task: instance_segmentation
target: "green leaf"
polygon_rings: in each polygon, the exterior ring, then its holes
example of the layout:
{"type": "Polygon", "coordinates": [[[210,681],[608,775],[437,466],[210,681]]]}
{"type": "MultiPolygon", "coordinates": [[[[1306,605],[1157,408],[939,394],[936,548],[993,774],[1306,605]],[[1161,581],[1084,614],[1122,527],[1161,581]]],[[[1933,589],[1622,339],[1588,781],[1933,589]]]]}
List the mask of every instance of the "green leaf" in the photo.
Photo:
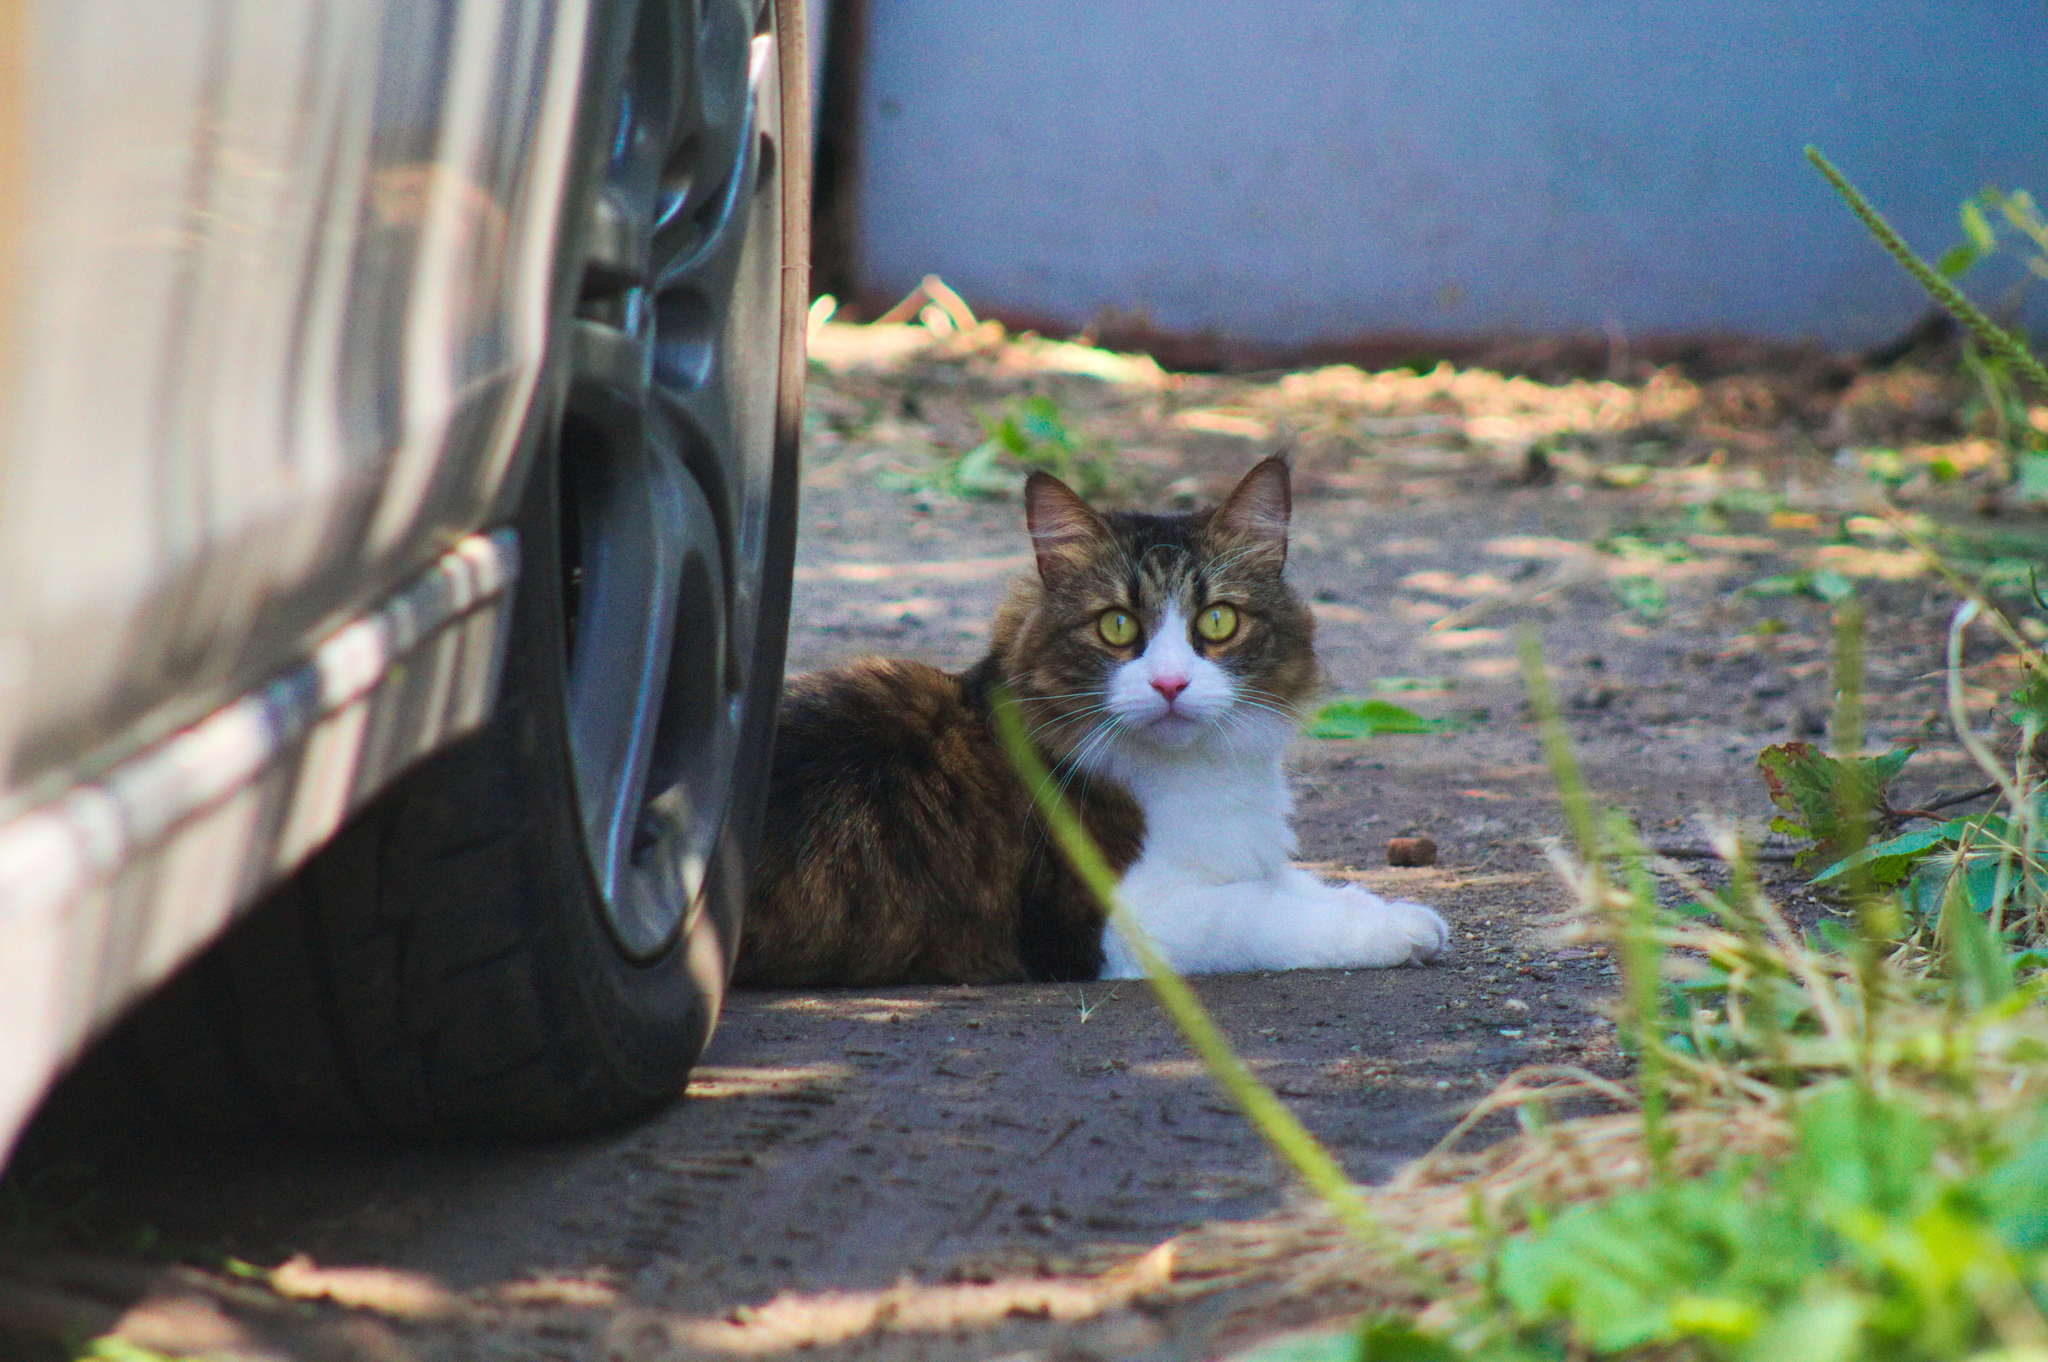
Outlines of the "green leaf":
{"type": "Polygon", "coordinates": [[[1030,453],[1030,443],[1014,418],[1006,416],[991,422],[985,422],[984,427],[991,441],[1013,457],[1024,458],[1030,453]]]}
{"type": "Polygon", "coordinates": [[[1996,234],[1977,201],[1970,198],[1962,203],[1959,215],[1962,228],[1971,249],[1978,256],[1989,255],[1996,250],[1996,234]]]}
{"type": "Polygon", "coordinates": [[[1623,606],[1640,618],[1648,622],[1655,622],[1664,618],[1668,612],[1667,594],[1663,584],[1655,578],[1644,576],[1627,576],[1614,581],[1614,593],[1623,606]]]}
{"type": "Polygon", "coordinates": [[[1837,878],[1853,868],[1866,867],[1869,880],[1879,887],[1889,887],[1905,879],[1918,862],[1934,852],[1957,844],[1968,830],[1982,823],[1978,817],[1961,817],[1936,826],[1911,832],[1870,845],[1840,860],[1813,876],[1812,882],[1818,884],[1837,878]]]}
{"type": "Polygon", "coordinates": [[[1038,395],[1027,399],[1023,406],[1019,421],[1024,433],[1035,442],[1071,447],[1072,441],[1061,419],[1056,404],[1046,396],[1038,395]]]}
{"type": "Polygon", "coordinates": [[[1987,1210],[1994,1230],[2007,1245],[2020,1252],[2037,1252],[2048,1247],[2048,1137],[2036,1137],[1974,1179],[1972,1189],[1987,1210]]]}
{"type": "Polygon", "coordinates": [[[1863,1301],[1844,1292],[1837,1291],[1794,1304],[1777,1314],[1738,1355],[1746,1362],[1784,1362],[1795,1358],[1802,1362],[1845,1362],[1866,1355],[1859,1347],[1859,1336],[1867,1311],[1863,1301]]]}
{"type": "Polygon", "coordinates": [[[1955,278],[1965,273],[1976,264],[1979,257],[1973,248],[1967,244],[1959,244],[1940,254],[1935,263],[1936,270],[1946,277],[1955,278]]]}
{"type": "Polygon", "coordinates": [[[1016,470],[1042,469],[1062,478],[1085,497],[1096,497],[1114,489],[1113,459],[1106,448],[1077,441],[1067,428],[1055,403],[1041,394],[1027,399],[1002,416],[980,415],[985,440],[946,468],[936,485],[959,496],[1007,496],[1015,491],[1016,470]]]}
{"type": "Polygon", "coordinates": [[[1952,884],[1942,910],[1942,925],[1945,929],[1949,973],[1954,980],[1963,1006],[1973,1012],[2002,1000],[2012,994],[2015,984],[2012,965],[2006,956],[2004,945],[1991,928],[1988,913],[1980,913],[1968,900],[1966,884],[1952,884]]]}
{"type": "Polygon", "coordinates": [[[1742,594],[1758,597],[1781,597],[1799,595],[1809,591],[1811,584],[1811,574],[1802,572],[1769,575],[1752,582],[1742,589],[1742,594]]]}
{"type": "Polygon", "coordinates": [[[1775,745],[1759,753],[1758,765],[1772,802],[1791,817],[1772,819],[1772,830],[1812,840],[1816,845],[1801,852],[1795,862],[1804,870],[1814,865],[1829,866],[1861,849],[1873,813],[1881,807],[1885,790],[1912,754],[1913,748],[1898,748],[1880,757],[1843,760],[1826,756],[1811,744],[1801,741],[1775,745]]]}
{"type": "Polygon", "coordinates": [[[1715,1177],[1622,1194],[1564,1212],[1546,1230],[1509,1241],[1497,1260],[1495,1281],[1502,1297],[1525,1326],[1568,1320],[1574,1341],[1602,1354],[1702,1334],[1733,1342],[1762,1316],[1753,1307],[1789,1291],[1813,1265],[1810,1228],[1774,1198],[1760,1198],[1751,1190],[1748,1170],[1732,1164],[1715,1177]]]}
{"type": "Polygon", "coordinates": [[[2010,897],[2019,885],[2020,875],[2008,867],[2004,873],[2005,884],[2003,895],[1999,888],[2001,873],[2000,858],[1995,854],[1971,858],[1962,879],[1965,894],[1972,908],[1988,917],[1992,910],[2010,897]]]}
{"type": "Polygon", "coordinates": [[[1357,1332],[1355,1358],[1360,1362],[1458,1362],[1463,1355],[1447,1341],[1422,1332],[1406,1322],[1398,1320],[1378,1320],[1365,1323],[1357,1332]]]}
{"type": "Polygon", "coordinates": [[[1853,595],[1855,591],[1854,583],[1838,570],[1823,568],[1818,570],[1776,574],[1761,578],[1742,588],[1742,594],[1760,598],[1806,595],[1833,604],[1853,595]]]}
{"type": "Polygon", "coordinates": [[[951,490],[964,495],[991,497],[1007,496],[1015,492],[1018,479],[1015,473],[998,462],[1004,450],[999,440],[989,439],[976,446],[961,457],[950,472],[951,490]]]}
{"type": "Polygon", "coordinates": [[[1929,919],[1938,914],[1951,876],[1955,870],[1954,865],[1938,858],[1930,858],[1917,865],[1900,891],[1904,908],[1918,918],[1929,919]]]}
{"type": "Polygon", "coordinates": [[[1762,1320],[1762,1314],[1753,1303],[1723,1296],[1709,1296],[1682,1294],[1671,1301],[1670,1314],[1674,1329],[1683,1334],[1734,1339],[1746,1338],[1755,1332],[1762,1320]]]}
{"type": "Polygon", "coordinates": [[[1829,604],[1835,604],[1855,594],[1854,583],[1838,570],[1820,567],[1811,574],[1811,589],[1813,594],[1829,604]]]}
{"type": "Polygon", "coordinates": [[[1421,677],[1389,676],[1374,679],[1371,683],[1372,690],[1382,692],[1396,692],[1400,691],[1454,689],[1457,684],[1456,678],[1444,677],[1421,677]]]}
{"type": "Polygon", "coordinates": [[[1697,557],[1697,551],[1683,542],[1647,537],[1641,534],[1623,532],[1595,540],[1595,547],[1600,551],[1624,557],[1663,563],[1681,563],[1690,561],[1697,557]]]}
{"type": "Polygon", "coordinates": [[[1819,940],[1823,949],[1836,955],[1845,956],[1851,955],[1857,945],[1857,937],[1840,922],[1832,919],[1822,919],[1812,927],[1812,935],[1819,940]]]}
{"type": "Polygon", "coordinates": [[[2025,450],[2015,457],[2015,493],[2021,500],[2030,503],[2048,502],[2048,455],[2036,450],[2025,450]]]}
{"type": "Polygon", "coordinates": [[[1798,1106],[1793,1123],[1797,1138],[1796,1176],[1822,1213],[1829,1219],[1867,1211],[1902,1217],[1932,1198],[1940,1181],[1926,1175],[1939,1141],[1934,1123],[1902,1102],[1886,1102],[1849,1083],[1838,1083],[1813,1094],[1798,1106]]]}
{"type": "Polygon", "coordinates": [[[2021,687],[2009,695],[2013,705],[2013,720],[2016,725],[2038,732],[2048,729],[2048,671],[2032,670],[2021,687]]]}
{"type": "Polygon", "coordinates": [[[1415,734],[1437,732],[1448,726],[1446,720],[1425,718],[1403,707],[1384,700],[1345,697],[1324,706],[1312,716],[1306,730],[1308,736],[1323,739],[1358,739],[1387,734],[1415,734]]]}

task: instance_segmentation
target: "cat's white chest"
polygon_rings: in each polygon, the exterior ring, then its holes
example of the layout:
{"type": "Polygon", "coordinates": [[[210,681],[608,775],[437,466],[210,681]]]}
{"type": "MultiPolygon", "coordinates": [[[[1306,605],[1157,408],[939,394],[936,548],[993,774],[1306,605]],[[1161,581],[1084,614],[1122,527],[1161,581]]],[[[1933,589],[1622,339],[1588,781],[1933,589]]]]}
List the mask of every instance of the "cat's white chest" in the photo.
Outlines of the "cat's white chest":
{"type": "MultiPolygon", "coordinates": [[[[1124,873],[1120,894],[1131,917],[1175,971],[1193,973],[1322,967],[1380,967],[1429,958],[1443,950],[1449,934],[1440,916],[1422,905],[1381,899],[1356,886],[1329,886],[1290,864],[1297,844],[1290,822],[1292,803],[1280,766],[1283,731],[1247,751],[1248,743],[1160,753],[1126,751],[1103,765],[1134,795],[1145,815],[1146,835],[1140,854],[1124,873]]],[[[1105,978],[1136,977],[1144,972],[1112,924],[1104,928],[1105,978]]]]}
{"type": "Polygon", "coordinates": [[[1297,843],[1289,821],[1293,805],[1276,757],[1246,762],[1179,760],[1132,772],[1131,790],[1144,812],[1147,832],[1141,854],[1125,873],[1126,894],[1145,886],[1177,884],[1212,885],[1273,879],[1286,867],[1297,843]]]}

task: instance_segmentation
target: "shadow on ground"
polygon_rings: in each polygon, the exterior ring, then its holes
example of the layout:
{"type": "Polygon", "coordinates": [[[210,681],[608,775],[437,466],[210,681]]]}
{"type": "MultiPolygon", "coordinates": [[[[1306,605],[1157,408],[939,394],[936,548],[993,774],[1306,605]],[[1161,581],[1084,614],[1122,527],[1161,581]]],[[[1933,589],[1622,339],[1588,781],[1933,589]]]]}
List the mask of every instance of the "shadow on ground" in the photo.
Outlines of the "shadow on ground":
{"type": "MultiPolygon", "coordinates": [[[[1768,811],[1752,763],[1765,744],[1826,732],[1828,597],[1845,582],[1871,610],[1872,741],[1921,738],[1938,706],[1942,595],[1913,550],[1867,514],[1875,487],[1859,459],[1816,453],[1822,441],[1893,440],[1887,485],[1906,490],[1939,460],[1985,467],[1938,379],[1838,373],[1810,393],[1763,374],[1554,387],[1486,375],[1378,376],[1338,370],[1268,379],[1172,379],[1143,362],[983,335],[849,359],[841,335],[837,372],[818,372],[791,661],[800,670],[871,651],[971,663],[1006,577],[1029,563],[1015,505],[948,496],[946,469],[982,435],[976,418],[1032,395],[1055,397],[1081,457],[1113,459],[1120,496],[1168,506],[1221,488],[1278,437],[1296,440],[1300,496],[1290,573],[1313,603],[1334,688],[1395,699],[1453,724],[1436,735],[1300,744],[1292,760],[1304,859],[1325,874],[1439,905],[1453,924],[1455,952],[1430,968],[1222,977],[1198,985],[1234,1043],[1358,1178],[1377,1183],[1440,1139],[1477,1097],[1524,1064],[1622,1068],[1601,1008],[1614,973],[1602,950],[1559,933],[1564,897],[1541,849],[1560,821],[1515,670],[1512,625],[1539,631],[1597,797],[1631,811],[1647,840],[1686,856],[1721,822],[1760,830],[1768,811]],[[1386,840],[1420,832],[1441,848],[1435,868],[1386,869],[1386,840]]],[[[1285,1203],[1286,1181],[1241,1119],[1218,1098],[1139,984],[735,995],[685,1101],[626,1133],[526,1150],[152,1147],[100,1125],[43,1134],[6,1180],[0,1315],[21,1356],[67,1356],[108,1335],[168,1355],[293,1359],[652,1358],[775,1354],[891,1358],[1183,1358],[1374,1300],[1375,1282],[1290,1294],[1282,1254],[1259,1266],[1216,1253],[1201,1226],[1264,1215],[1285,1203]]],[[[1928,791],[1968,783],[1960,753],[1930,745],[1910,776],[1928,791]]],[[[1973,705],[2004,685],[1999,654],[1966,656],[1973,705]]],[[[1809,916],[1822,910],[1774,865],[1773,890],[1809,916]]]]}

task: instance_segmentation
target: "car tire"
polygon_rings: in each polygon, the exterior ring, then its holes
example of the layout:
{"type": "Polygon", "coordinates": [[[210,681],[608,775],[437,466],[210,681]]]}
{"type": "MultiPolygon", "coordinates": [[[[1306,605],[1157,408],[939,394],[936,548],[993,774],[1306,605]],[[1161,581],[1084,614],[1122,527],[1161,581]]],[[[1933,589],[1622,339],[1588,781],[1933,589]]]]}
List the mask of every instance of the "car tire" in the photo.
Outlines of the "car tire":
{"type": "Polygon", "coordinates": [[[800,5],[747,0],[650,0],[611,7],[614,37],[594,40],[581,128],[591,159],[572,219],[546,420],[554,427],[527,474],[515,519],[522,563],[499,701],[487,726],[404,775],[254,911],[138,1009],[82,1066],[88,1088],[122,1087],[186,1130],[536,1138],[592,1130],[642,1113],[677,1095],[709,1038],[733,963],[763,806],[785,643],[793,549],[806,296],[808,116],[800,5]],[[748,73],[733,104],[733,61],[748,73]]]}

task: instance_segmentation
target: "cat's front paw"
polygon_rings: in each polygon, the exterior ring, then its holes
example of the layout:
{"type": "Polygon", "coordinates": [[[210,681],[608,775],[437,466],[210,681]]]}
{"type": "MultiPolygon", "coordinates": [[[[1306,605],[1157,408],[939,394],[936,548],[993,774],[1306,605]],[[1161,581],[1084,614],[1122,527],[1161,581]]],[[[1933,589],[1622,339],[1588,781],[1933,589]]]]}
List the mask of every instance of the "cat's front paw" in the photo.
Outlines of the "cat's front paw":
{"type": "Polygon", "coordinates": [[[1358,901],[1363,922],[1370,927],[1372,965],[1395,965],[1432,960],[1444,952],[1449,945],[1449,930],[1443,918],[1433,909],[1415,902],[1382,899],[1356,886],[1345,886],[1341,892],[1358,901]]]}
{"type": "Polygon", "coordinates": [[[1413,944],[1410,960],[1417,963],[1434,959],[1448,948],[1450,936],[1447,924],[1435,910],[1423,905],[1407,901],[1386,901],[1386,909],[1400,920],[1402,931],[1413,944]]]}

